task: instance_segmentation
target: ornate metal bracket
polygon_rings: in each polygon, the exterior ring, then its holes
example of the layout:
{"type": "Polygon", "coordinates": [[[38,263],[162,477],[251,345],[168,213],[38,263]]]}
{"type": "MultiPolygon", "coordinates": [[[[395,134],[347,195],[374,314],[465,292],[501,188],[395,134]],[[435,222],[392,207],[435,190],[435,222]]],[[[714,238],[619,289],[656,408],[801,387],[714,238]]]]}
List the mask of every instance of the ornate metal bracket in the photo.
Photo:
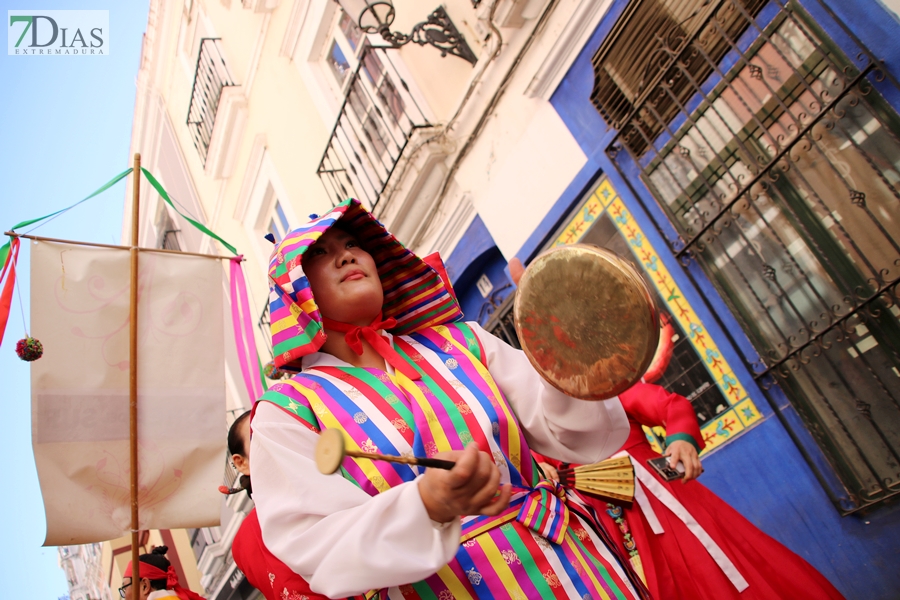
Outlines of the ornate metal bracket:
{"type": "Polygon", "coordinates": [[[409,35],[398,32],[392,32],[386,24],[379,31],[382,37],[394,48],[398,48],[410,42],[422,45],[430,45],[440,50],[442,57],[451,54],[467,61],[473,65],[477,63],[477,58],[465,40],[464,36],[459,32],[443,7],[441,5],[431,13],[426,21],[416,24],[409,35]]]}

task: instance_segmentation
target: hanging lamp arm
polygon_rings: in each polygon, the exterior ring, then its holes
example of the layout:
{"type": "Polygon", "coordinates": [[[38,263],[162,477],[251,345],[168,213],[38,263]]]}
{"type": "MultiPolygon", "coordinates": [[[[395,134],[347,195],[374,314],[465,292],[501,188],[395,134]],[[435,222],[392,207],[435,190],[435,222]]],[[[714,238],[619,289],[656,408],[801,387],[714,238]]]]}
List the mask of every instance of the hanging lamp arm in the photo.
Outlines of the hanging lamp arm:
{"type": "Polygon", "coordinates": [[[467,43],[463,34],[459,32],[444,7],[440,6],[430,14],[426,20],[415,25],[409,34],[391,31],[388,24],[382,24],[378,31],[382,38],[394,48],[398,48],[412,42],[421,46],[429,45],[439,50],[443,58],[449,54],[462,58],[473,65],[477,63],[477,58],[467,43]]]}

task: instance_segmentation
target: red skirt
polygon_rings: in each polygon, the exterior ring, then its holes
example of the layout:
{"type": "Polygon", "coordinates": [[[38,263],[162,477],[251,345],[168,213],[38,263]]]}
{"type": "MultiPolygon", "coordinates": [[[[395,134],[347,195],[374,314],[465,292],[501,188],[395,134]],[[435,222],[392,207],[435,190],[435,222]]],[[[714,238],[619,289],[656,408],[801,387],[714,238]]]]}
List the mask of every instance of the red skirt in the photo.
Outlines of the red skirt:
{"type": "Polygon", "coordinates": [[[308,583],[272,554],[263,543],[259,521],[254,507],[243,521],[232,543],[232,555],[237,566],[243,572],[250,584],[262,593],[267,600],[328,600],[327,597],[311,591],[308,583]]]}
{"type": "MultiPolygon", "coordinates": [[[[704,486],[695,480],[684,484],[680,481],[664,482],[647,464],[647,459],[659,457],[646,442],[627,449],[633,460],[646,467],[651,473],[687,510],[729,558],[750,586],[740,593],[700,541],[677,516],[649,491],[645,489],[650,504],[664,531],[660,534],[655,534],[637,502],[623,510],[626,525],[633,537],[652,596],[661,600],[705,600],[842,599],[840,592],[823,576],[805,560],[759,529],[704,486]]],[[[590,498],[611,537],[624,546],[624,535],[614,518],[607,511],[606,501],[590,498]]]]}

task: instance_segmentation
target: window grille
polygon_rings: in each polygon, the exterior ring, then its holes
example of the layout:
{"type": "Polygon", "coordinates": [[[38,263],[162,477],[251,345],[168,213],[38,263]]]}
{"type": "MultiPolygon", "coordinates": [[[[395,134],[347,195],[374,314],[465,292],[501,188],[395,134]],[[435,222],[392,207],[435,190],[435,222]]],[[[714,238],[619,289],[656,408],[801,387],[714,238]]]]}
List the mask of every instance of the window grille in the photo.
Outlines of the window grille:
{"type": "Polygon", "coordinates": [[[157,223],[157,229],[160,233],[157,245],[160,249],[179,251],[181,250],[181,245],[178,238],[180,231],[176,226],[171,216],[166,208],[161,203],[157,223]]]}
{"type": "Polygon", "coordinates": [[[265,302],[263,309],[258,320],[257,326],[261,333],[261,335],[269,352],[270,357],[274,360],[273,349],[271,343],[271,332],[270,325],[271,327],[269,308],[268,302],[265,302]]]}
{"type": "MultiPolygon", "coordinates": [[[[740,14],[755,15],[767,0],[740,0],[735,4],[743,10],[728,11],[714,10],[717,3],[706,0],[640,0],[630,3],[617,26],[597,52],[593,60],[596,75],[592,101],[609,123],[616,128],[622,128],[635,110],[654,88],[649,84],[664,74],[663,80],[670,83],[668,94],[654,97],[654,109],[661,115],[656,127],[670,120],[695,92],[691,83],[705,81],[724,54],[730,49],[729,40],[737,39],[750,25],[740,14]],[[672,53],[680,53],[687,76],[681,76],[677,67],[670,64],[672,53]]],[[[638,155],[644,151],[642,136],[630,136],[638,155]]],[[[653,139],[661,131],[656,129],[647,136],[653,139]]]]}
{"type": "MultiPolygon", "coordinates": [[[[508,294],[504,300],[498,304],[494,304],[491,300],[487,301],[483,307],[478,319],[480,324],[484,318],[488,317],[487,321],[483,326],[485,330],[517,349],[522,349],[515,329],[513,308],[516,292],[508,294]],[[489,307],[486,311],[485,307],[489,307]]],[[[501,287],[499,291],[506,289],[509,285],[501,287]]]]}
{"type": "Polygon", "coordinates": [[[385,49],[366,45],[360,51],[359,64],[350,76],[341,108],[317,172],[334,204],[351,197],[357,198],[372,209],[376,205],[415,130],[431,126],[385,49]]]}
{"type": "Polygon", "coordinates": [[[212,137],[216,115],[224,87],[235,86],[227,68],[218,38],[203,38],[201,42],[192,90],[187,123],[196,148],[205,166],[212,137]]]}
{"type": "Polygon", "coordinates": [[[678,22],[667,2],[635,1],[630,4],[616,30],[621,34],[599,50],[594,60],[597,82],[593,101],[617,132],[606,152],[622,175],[635,172],[672,223],[656,224],[664,235],[675,228],[670,250],[686,265],[695,260],[718,289],[762,358],[748,365],[777,412],[779,387],[794,406],[843,485],[835,486],[799,441],[798,445],[842,515],[867,508],[900,492],[900,327],[897,295],[900,267],[900,119],[878,91],[900,87],[880,66],[870,51],[819,1],[832,26],[858,47],[847,57],[795,1],[718,0],[704,3],[676,33],[655,35],[653,48],[626,64],[624,32],[644,30],[654,19],[678,22]],[[613,86],[609,79],[626,66],[642,78],[613,86]]]}
{"type": "Polygon", "coordinates": [[[181,231],[177,229],[168,229],[164,231],[161,244],[162,249],[180,251],[181,249],[177,236],[177,234],[181,231]]]}

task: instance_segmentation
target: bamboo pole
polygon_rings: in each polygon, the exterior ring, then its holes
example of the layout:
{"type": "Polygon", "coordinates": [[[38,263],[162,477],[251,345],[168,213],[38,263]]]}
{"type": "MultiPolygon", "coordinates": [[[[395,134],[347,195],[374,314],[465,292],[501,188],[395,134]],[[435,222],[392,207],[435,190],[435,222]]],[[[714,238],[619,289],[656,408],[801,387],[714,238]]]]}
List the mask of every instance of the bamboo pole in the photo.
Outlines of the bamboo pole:
{"type": "MultiPolygon", "coordinates": [[[[17,233],[13,231],[7,231],[3,235],[38,241],[61,243],[83,246],[124,250],[130,250],[131,246],[126,246],[89,242],[69,240],[24,234],[17,233]]],[[[222,260],[235,260],[238,258],[234,256],[219,255],[189,252],[178,250],[171,250],[156,248],[136,248],[140,252],[172,254],[177,254],[183,256],[191,256],[222,260]]],[[[240,258],[241,262],[245,261],[245,258],[240,258]]]]}
{"type": "Polygon", "coordinates": [[[138,416],[137,412],[138,374],[137,350],[138,320],[138,259],[140,203],[139,202],[141,177],[141,159],[139,153],[134,153],[134,159],[132,181],[133,189],[132,212],[132,229],[130,253],[130,322],[129,339],[130,353],[129,358],[130,468],[131,516],[132,596],[140,595],[139,538],[138,470],[138,416]]]}

